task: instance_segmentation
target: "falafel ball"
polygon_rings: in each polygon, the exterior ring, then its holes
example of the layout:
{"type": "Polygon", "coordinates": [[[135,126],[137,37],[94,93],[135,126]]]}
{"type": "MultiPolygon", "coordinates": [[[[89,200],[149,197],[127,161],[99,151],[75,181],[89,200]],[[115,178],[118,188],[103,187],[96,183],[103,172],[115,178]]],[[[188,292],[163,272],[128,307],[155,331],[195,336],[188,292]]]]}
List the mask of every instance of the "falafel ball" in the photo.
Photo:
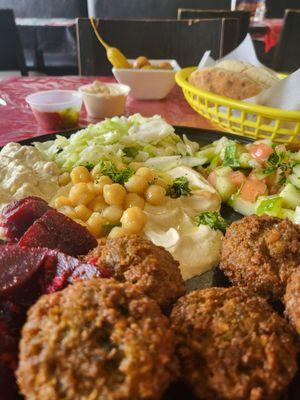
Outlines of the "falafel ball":
{"type": "Polygon", "coordinates": [[[117,238],[104,240],[100,240],[98,247],[91,251],[84,259],[87,262],[93,263],[103,269],[108,269],[111,273],[113,278],[121,282],[126,281],[133,283],[137,288],[156,301],[161,307],[166,308],[175,302],[179,297],[185,293],[185,284],[181,275],[178,262],[174,260],[171,254],[162,247],[157,246],[147,239],[137,235],[130,235],[117,238]]]}
{"type": "Polygon", "coordinates": [[[287,281],[290,275],[300,264],[300,227],[290,221],[268,216],[261,216],[251,215],[233,223],[227,230],[223,243],[220,267],[233,285],[242,286],[246,286],[250,290],[260,295],[265,296],[273,300],[280,299],[284,294],[287,281]]]}
{"type": "Polygon", "coordinates": [[[171,381],[177,374],[177,365],[174,360],[175,340],[167,318],[163,316],[156,302],[144,295],[130,283],[119,283],[113,280],[103,279],[93,279],[89,281],[80,281],[59,292],[44,296],[29,310],[28,319],[23,328],[20,346],[20,360],[17,372],[17,379],[21,392],[26,398],[34,400],[78,400],[87,399],[92,400],[137,399],[159,399],[171,381]]]}
{"type": "Polygon", "coordinates": [[[284,298],[285,310],[285,314],[288,318],[291,323],[295,328],[298,334],[300,335],[300,267],[290,276],[287,286],[286,291],[284,298]]]}
{"type": "Polygon", "coordinates": [[[265,299],[251,295],[238,287],[229,288],[212,288],[201,290],[197,290],[179,299],[172,312],[171,319],[179,344],[177,349],[181,365],[182,375],[187,384],[191,386],[197,397],[208,400],[212,399],[233,400],[273,400],[278,399],[296,373],[297,369],[296,355],[297,351],[297,343],[292,330],[285,320],[275,313],[265,299]]]}

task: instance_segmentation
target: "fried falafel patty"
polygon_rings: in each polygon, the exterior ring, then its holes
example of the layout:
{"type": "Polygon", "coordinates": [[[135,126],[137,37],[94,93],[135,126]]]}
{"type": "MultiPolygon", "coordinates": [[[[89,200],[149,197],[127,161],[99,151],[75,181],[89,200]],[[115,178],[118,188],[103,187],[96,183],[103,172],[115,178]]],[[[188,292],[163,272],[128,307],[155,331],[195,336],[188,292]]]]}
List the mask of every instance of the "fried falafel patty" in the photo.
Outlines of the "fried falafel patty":
{"type": "Polygon", "coordinates": [[[285,314],[288,318],[291,323],[295,328],[298,334],[300,335],[300,268],[299,268],[291,275],[287,285],[286,292],[284,298],[285,310],[285,314]]]}
{"type": "Polygon", "coordinates": [[[177,350],[181,365],[181,371],[184,379],[193,389],[197,397],[208,400],[212,399],[233,400],[273,400],[278,399],[283,390],[287,387],[297,370],[296,356],[297,348],[296,340],[290,327],[285,320],[275,313],[265,299],[251,295],[238,287],[229,288],[212,288],[201,290],[197,290],[179,299],[172,311],[171,321],[179,342],[177,350]]]}
{"type": "Polygon", "coordinates": [[[133,283],[139,289],[157,302],[161,307],[167,307],[174,303],[179,297],[185,293],[185,284],[181,275],[178,262],[174,260],[171,254],[162,247],[156,246],[150,241],[138,235],[130,235],[112,239],[103,240],[99,241],[98,247],[93,250],[84,258],[86,262],[91,262],[103,269],[109,269],[114,279],[122,282],[127,281],[133,283]]]}
{"type": "Polygon", "coordinates": [[[233,223],[227,230],[223,243],[220,267],[233,284],[239,286],[246,286],[250,290],[256,293],[274,299],[280,299],[284,294],[287,281],[292,272],[300,265],[300,227],[286,219],[284,220],[268,216],[259,217],[255,215],[251,215],[233,223]]]}
{"type": "Polygon", "coordinates": [[[20,360],[17,372],[17,379],[21,391],[28,400],[71,400],[158,399],[177,374],[177,365],[174,361],[175,340],[167,318],[163,316],[156,302],[144,295],[130,283],[119,283],[113,280],[101,279],[95,279],[88,281],[80,281],[59,292],[41,297],[28,313],[28,319],[23,329],[20,347],[20,360]]]}

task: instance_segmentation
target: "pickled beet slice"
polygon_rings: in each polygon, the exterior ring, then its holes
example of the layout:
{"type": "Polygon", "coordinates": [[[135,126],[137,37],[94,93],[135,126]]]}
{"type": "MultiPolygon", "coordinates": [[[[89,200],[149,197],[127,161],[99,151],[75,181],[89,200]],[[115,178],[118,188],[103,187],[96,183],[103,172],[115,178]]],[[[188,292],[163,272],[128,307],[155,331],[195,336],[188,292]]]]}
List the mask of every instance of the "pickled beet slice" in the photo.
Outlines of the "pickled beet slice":
{"type": "Polygon", "coordinates": [[[31,196],[20,200],[15,201],[7,205],[2,212],[1,226],[3,227],[7,240],[13,242],[17,242],[32,224],[39,218],[47,211],[51,209],[46,202],[42,199],[38,197],[31,196]]]}
{"type": "Polygon", "coordinates": [[[22,237],[19,242],[19,246],[36,247],[46,247],[50,249],[57,249],[69,255],[75,256],[87,254],[91,249],[97,246],[97,241],[89,232],[86,228],[60,213],[54,210],[48,210],[42,217],[35,221],[22,237]]]}
{"type": "Polygon", "coordinates": [[[0,248],[0,297],[6,297],[15,292],[18,288],[22,287],[26,284],[42,265],[45,257],[45,251],[36,251],[36,249],[32,249],[22,248],[16,245],[2,245],[0,248]]]}

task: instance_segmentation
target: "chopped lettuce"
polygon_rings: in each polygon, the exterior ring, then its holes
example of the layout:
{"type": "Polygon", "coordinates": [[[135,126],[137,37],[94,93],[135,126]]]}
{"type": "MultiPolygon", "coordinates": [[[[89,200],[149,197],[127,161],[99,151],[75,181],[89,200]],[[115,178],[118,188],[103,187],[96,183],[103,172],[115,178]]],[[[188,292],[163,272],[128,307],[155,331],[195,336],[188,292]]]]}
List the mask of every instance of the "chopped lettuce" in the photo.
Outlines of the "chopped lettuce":
{"type": "Polygon", "coordinates": [[[163,159],[163,164],[170,162],[172,168],[174,165],[174,157],[178,158],[176,165],[187,165],[192,167],[202,165],[206,160],[202,157],[197,157],[196,153],[199,151],[199,144],[191,141],[183,134],[183,138],[175,134],[174,128],[159,116],[148,118],[136,114],[129,117],[114,117],[110,119],[106,119],[98,124],[90,125],[85,129],[81,130],[74,134],[69,139],[58,135],[54,141],[50,141],[43,143],[35,143],[36,148],[43,152],[50,159],[56,161],[61,168],[69,171],[76,165],[97,164],[100,160],[121,161],[128,163],[132,161],[144,162],[150,159],[155,160],[153,167],[155,167],[156,161],[160,166],[163,159]]]}

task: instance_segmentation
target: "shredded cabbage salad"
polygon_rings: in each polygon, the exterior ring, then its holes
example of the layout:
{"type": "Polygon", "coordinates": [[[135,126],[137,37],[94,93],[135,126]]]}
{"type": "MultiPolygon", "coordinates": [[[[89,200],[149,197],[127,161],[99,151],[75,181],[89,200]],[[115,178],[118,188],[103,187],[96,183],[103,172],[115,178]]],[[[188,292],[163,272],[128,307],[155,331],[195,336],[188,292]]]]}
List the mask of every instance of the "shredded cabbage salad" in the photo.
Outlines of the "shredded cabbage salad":
{"type": "Polygon", "coordinates": [[[136,162],[144,162],[148,165],[161,170],[167,170],[179,165],[185,165],[190,167],[194,167],[202,164],[204,160],[196,156],[196,153],[199,149],[199,145],[195,142],[190,141],[186,136],[182,138],[175,133],[174,128],[158,115],[150,118],[142,117],[139,113],[128,117],[114,117],[103,121],[94,125],[90,125],[85,129],[79,131],[67,138],[58,134],[55,140],[42,143],[35,143],[35,147],[44,153],[50,159],[55,161],[62,170],[71,171],[75,165],[95,164],[102,160],[121,161],[125,163],[136,162]]]}

